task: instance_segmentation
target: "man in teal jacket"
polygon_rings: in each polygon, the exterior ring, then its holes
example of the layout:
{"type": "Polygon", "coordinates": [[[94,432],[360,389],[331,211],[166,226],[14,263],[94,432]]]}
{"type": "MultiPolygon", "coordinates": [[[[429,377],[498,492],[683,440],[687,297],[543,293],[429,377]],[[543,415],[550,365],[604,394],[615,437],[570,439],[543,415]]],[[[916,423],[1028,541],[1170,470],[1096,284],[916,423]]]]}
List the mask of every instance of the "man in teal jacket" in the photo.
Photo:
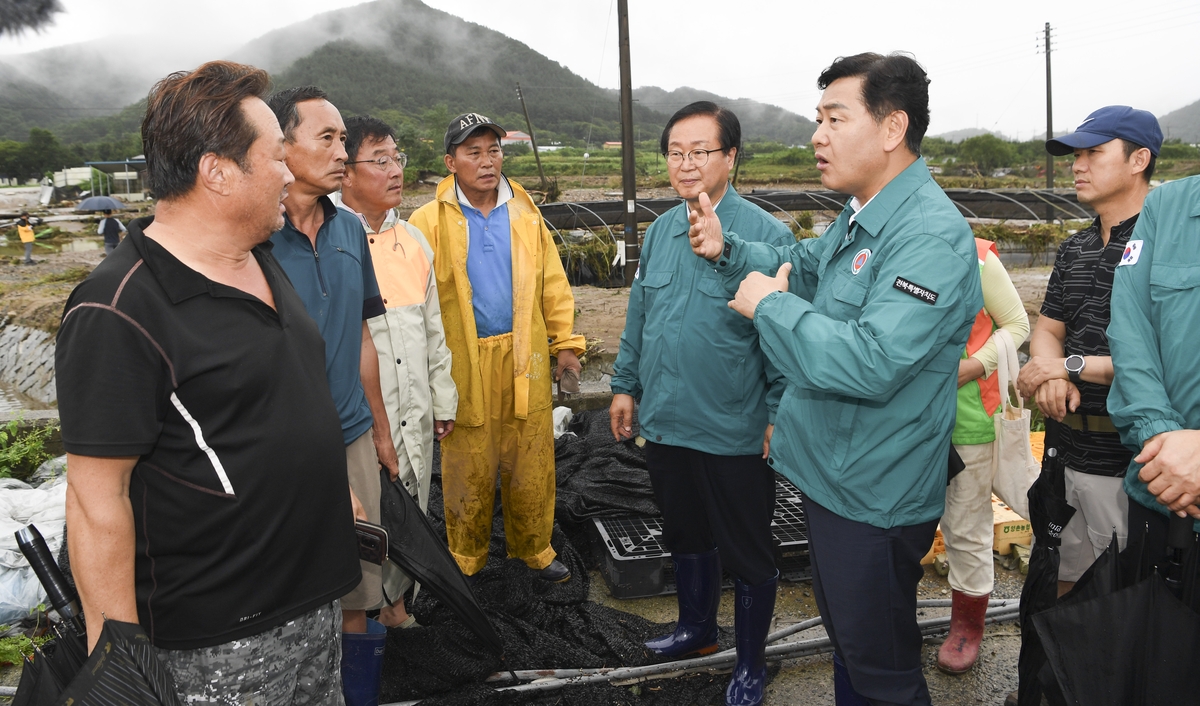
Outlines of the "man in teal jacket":
{"type": "Polygon", "coordinates": [[[774,506],[775,474],[765,462],[774,416],[785,382],[765,362],[753,324],[728,308],[725,288],[711,265],[693,256],[688,239],[688,207],[703,193],[716,205],[716,212],[747,239],[782,247],[796,240],[782,222],[740,197],[727,181],[740,145],[741,127],[734,113],[705,100],[682,108],[668,120],[660,141],[673,187],[686,202],[660,216],[648,229],[630,296],[627,317],[611,384],[614,394],[610,417],[615,438],[631,436],[635,397],[639,400],[640,433],[646,440],[646,462],[664,522],[663,543],[672,552],[680,616],[674,632],[646,643],[654,653],[671,658],[717,651],[717,609],[720,600],[722,565],[736,577],[735,625],[739,661],[727,690],[727,704],[759,704],[765,682],[765,641],[772,617],[777,577],[771,528],[774,506]]]}
{"type": "Polygon", "coordinates": [[[943,508],[951,434],[954,423],[958,361],[982,298],[975,246],[968,225],[932,178],[918,150],[928,123],[928,78],[917,62],[906,55],[861,54],[836,60],[817,80],[822,93],[813,145],[823,184],[853,197],[822,237],[782,248],[747,242],[724,226],[702,195],[699,210],[690,213],[692,248],[714,265],[736,297],[730,306],[753,321],[768,360],[789,382],[780,404],[768,462],[794,481],[803,491],[816,598],[835,649],[836,703],[928,704],[930,698],[921,667],[921,636],[916,621],[916,587],[923,573],[920,560],[930,547],[943,508]]]}
{"type": "MultiPolygon", "coordinates": [[[[1142,544],[1152,563],[1158,564],[1167,556],[1166,535],[1169,513],[1200,520],[1200,367],[1196,363],[1196,350],[1200,335],[1200,200],[1200,177],[1192,177],[1156,187],[1146,198],[1142,212],[1115,272],[1108,334],[1115,377],[1106,403],[1124,444],[1138,454],[1130,464],[1123,485],[1129,497],[1129,546],[1142,544]]],[[[1200,521],[1192,529],[1200,532],[1200,521]]]]}

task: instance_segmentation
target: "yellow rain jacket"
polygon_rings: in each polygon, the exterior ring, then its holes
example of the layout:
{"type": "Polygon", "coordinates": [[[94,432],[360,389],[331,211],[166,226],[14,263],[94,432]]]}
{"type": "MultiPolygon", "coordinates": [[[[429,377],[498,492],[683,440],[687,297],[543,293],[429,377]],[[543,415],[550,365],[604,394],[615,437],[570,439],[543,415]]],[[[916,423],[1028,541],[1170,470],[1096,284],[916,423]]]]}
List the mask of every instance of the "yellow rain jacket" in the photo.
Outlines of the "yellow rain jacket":
{"type": "MultiPolygon", "coordinates": [[[[581,355],[585,349],[584,337],[572,334],[575,302],[554,242],[539,210],[519,183],[509,182],[515,196],[508,202],[511,236],[513,284],[513,366],[515,418],[524,420],[530,411],[548,407],[553,401],[549,378],[545,384],[530,386],[531,362],[537,356],[543,366],[562,349],[570,349],[581,355]]],[[[435,199],[415,211],[408,221],[426,235],[434,253],[434,264],[446,339],[453,354],[452,376],[460,398],[455,426],[479,426],[484,423],[483,380],[480,372],[478,339],[472,303],[472,289],[467,273],[467,221],[458,203],[453,174],[439,182],[435,199]]]]}
{"type": "Polygon", "coordinates": [[[455,429],[442,444],[442,472],[447,535],[450,550],[464,573],[472,576],[486,564],[491,533],[494,491],[499,473],[508,554],[536,570],[547,567],[556,555],[550,544],[553,525],[555,484],[550,356],[564,349],[584,351],[584,337],[572,334],[575,302],[555,245],[538,209],[519,185],[509,182],[514,196],[506,202],[510,225],[513,321],[512,332],[479,340],[467,268],[468,224],[459,203],[453,175],[439,183],[436,199],[417,210],[409,221],[426,235],[434,252],[434,265],[445,333],[452,356],[452,376],[459,395],[455,429]]]}

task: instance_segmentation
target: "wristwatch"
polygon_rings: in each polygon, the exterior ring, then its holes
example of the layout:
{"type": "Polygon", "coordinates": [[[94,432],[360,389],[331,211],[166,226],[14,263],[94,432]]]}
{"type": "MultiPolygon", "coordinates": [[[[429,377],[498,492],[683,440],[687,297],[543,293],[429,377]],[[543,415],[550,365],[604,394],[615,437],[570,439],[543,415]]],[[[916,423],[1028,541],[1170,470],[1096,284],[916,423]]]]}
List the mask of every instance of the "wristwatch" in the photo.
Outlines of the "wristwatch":
{"type": "Polygon", "coordinates": [[[1075,354],[1067,357],[1064,364],[1066,370],[1069,378],[1072,383],[1077,384],[1081,383],[1081,374],[1085,366],[1085,361],[1083,356],[1075,354]]]}

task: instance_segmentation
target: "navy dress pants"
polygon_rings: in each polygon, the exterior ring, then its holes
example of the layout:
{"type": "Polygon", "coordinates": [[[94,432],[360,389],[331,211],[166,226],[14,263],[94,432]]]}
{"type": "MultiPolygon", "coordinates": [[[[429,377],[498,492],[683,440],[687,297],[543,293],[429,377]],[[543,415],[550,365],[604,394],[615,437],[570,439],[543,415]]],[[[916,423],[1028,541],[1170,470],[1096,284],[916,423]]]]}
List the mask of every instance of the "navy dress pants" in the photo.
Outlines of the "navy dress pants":
{"type": "Polygon", "coordinates": [[[922,639],[916,617],[917,586],[925,571],[920,562],[932,544],[938,521],[934,520],[917,525],[883,529],[841,517],[806,497],[803,501],[809,533],[811,566],[816,601],[833,646],[847,667],[854,689],[874,705],[930,705],[930,697],[922,669],[922,639]]]}

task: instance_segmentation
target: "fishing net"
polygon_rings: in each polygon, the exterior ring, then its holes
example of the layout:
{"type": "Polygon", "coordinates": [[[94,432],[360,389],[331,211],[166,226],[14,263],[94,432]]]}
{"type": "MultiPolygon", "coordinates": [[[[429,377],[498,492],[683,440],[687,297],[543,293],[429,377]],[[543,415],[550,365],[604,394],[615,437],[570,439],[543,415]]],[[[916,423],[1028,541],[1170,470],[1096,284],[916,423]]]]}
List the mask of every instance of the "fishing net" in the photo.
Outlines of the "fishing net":
{"type": "MultiPolygon", "coordinates": [[[[705,673],[633,684],[596,683],[543,692],[498,691],[514,682],[484,683],[490,675],[507,670],[634,667],[660,662],[644,648],[644,641],[673,629],[673,624],[661,624],[589,601],[590,573],[599,559],[587,527],[595,516],[658,515],[642,451],[633,441],[616,442],[612,437],[606,409],[576,414],[567,433],[556,441],[556,524],[551,542],[561,560],[573,573],[570,581],[560,584],[545,583],[521,561],[506,558],[501,502],[497,491],[489,557],[473,590],[504,643],[504,661],[497,657],[448,609],[427,590],[406,603],[422,627],[389,630],[379,703],[418,700],[431,705],[521,704],[678,706],[722,703],[729,675],[705,673]]],[[[440,451],[436,445],[428,515],[436,531],[444,540],[445,528],[440,469],[440,451]]],[[[734,646],[732,626],[722,627],[718,642],[723,650],[734,646]]],[[[70,567],[65,538],[57,561],[70,581],[70,567]]]]}
{"type": "MultiPolygon", "coordinates": [[[[629,685],[585,684],[547,692],[504,692],[483,681],[494,673],[512,670],[642,666],[660,661],[643,648],[643,642],[673,627],[588,601],[590,569],[596,564],[583,521],[602,515],[657,514],[641,449],[632,442],[613,441],[606,410],[577,414],[569,427],[576,435],[565,435],[556,441],[557,479],[556,525],[552,543],[560,559],[572,571],[572,579],[560,585],[542,581],[520,561],[506,558],[500,500],[497,494],[490,555],[474,589],[481,606],[490,617],[505,646],[504,661],[489,653],[473,634],[426,591],[408,606],[423,627],[389,632],[380,703],[423,699],[422,704],[559,704],[581,706],[627,704],[662,706],[723,703],[727,674],[701,674],[629,685]]],[[[439,456],[436,452],[429,515],[437,531],[445,533],[439,456]]],[[[723,649],[733,647],[733,630],[723,627],[718,641],[723,649]]]]}

